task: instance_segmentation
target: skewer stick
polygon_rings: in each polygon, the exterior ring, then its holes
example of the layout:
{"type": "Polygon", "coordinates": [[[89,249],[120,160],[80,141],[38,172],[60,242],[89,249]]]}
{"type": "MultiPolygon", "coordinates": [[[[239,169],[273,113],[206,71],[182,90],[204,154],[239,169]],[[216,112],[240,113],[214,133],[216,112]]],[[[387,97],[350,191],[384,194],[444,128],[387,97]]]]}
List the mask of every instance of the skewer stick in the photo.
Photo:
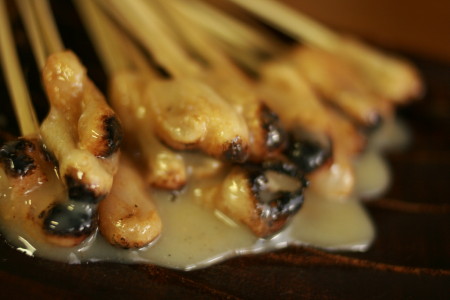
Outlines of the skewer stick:
{"type": "Polygon", "coordinates": [[[28,0],[33,5],[36,16],[39,22],[42,35],[44,37],[47,48],[47,55],[64,50],[64,46],[61,38],[58,31],[53,15],[51,11],[50,3],[46,0],[34,0],[32,1],[28,0]]]}
{"type": "Polygon", "coordinates": [[[393,58],[355,40],[339,35],[331,30],[301,13],[285,6],[279,2],[271,0],[255,0],[251,1],[243,0],[229,0],[256,14],[288,34],[297,39],[302,40],[309,45],[320,48],[342,57],[359,67],[360,69],[371,82],[377,92],[385,96],[394,102],[404,102],[410,98],[420,96],[423,90],[423,86],[418,73],[416,69],[408,63],[400,59],[393,58]]]}
{"type": "Polygon", "coordinates": [[[95,48],[109,76],[113,75],[117,72],[126,69],[135,69],[141,74],[146,77],[156,77],[155,73],[151,68],[148,61],[142,52],[129,37],[112,22],[97,5],[90,0],[80,0],[75,2],[80,12],[82,18],[90,35],[95,48]]]}
{"type": "Polygon", "coordinates": [[[104,9],[111,13],[116,20],[129,30],[155,58],[160,63],[175,77],[181,77],[194,74],[198,71],[197,65],[190,59],[180,46],[175,43],[170,37],[166,35],[167,29],[162,24],[158,16],[141,0],[128,1],[116,0],[107,1],[98,1],[104,9]]]}
{"type": "Polygon", "coordinates": [[[235,3],[254,13],[295,38],[323,49],[332,50],[340,43],[340,38],[333,32],[324,26],[303,14],[275,1],[267,0],[248,1],[244,0],[229,0],[235,3]]]}
{"type": "Polygon", "coordinates": [[[161,0],[159,3],[163,9],[167,18],[166,23],[174,23],[172,27],[176,28],[179,33],[179,37],[182,41],[187,43],[189,47],[205,58],[211,65],[218,67],[225,67],[229,65],[229,61],[225,57],[221,50],[209,38],[198,26],[190,21],[180,10],[178,5],[173,1],[161,0]]]}
{"type": "Polygon", "coordinates": [[[89,0],[77,0],[75,3],[85,24],[94,46],[95,47],[100,59],[108,74],[110,75],[126,67],[128,64],[120,50],[120,46],[116,37],[110,26],[108,26],[106,17],[96,8],[96,4],[89,0]]]}
{"type": "Polygon", "coordinates": [[[47,56],[46,52],[47,52],[41,32],[39,29],[39,23],[34,13],[32,8],[31,3],[23,0],[16,0],[17,5],[21,16],[24,23],[27,35],[32,45],[32,50],[39,69],[41,69],[44,67],[47,56]]]}
{"type": "Polygon", "coordinates": [[[21,133],[24,136],[33,134],[39,131],[38,123],[28,90],[23,76],[17,54],[14,48],[15,43],[13,38],[8,16],[6,10],[6,6],[4,0],[0,0],[0,54],[3,68],[9,91],[13,100],[13,104],[16,116],[17,117],[21,133]]]}
{"type": "Polygon", "coordinates": [[[270,53],[276,53],[278,49],[276,46],[267,39],[262,36],[261,32],[256,30],[221,11],[203,2],[195,0],[188,1],[175,1],[182,13],[189,17],[191,21],[199,25],[210,32],[211,36],[216,36],[221,40],[230,42],[233,45],[241,49],[263,49],[270,53]]]}

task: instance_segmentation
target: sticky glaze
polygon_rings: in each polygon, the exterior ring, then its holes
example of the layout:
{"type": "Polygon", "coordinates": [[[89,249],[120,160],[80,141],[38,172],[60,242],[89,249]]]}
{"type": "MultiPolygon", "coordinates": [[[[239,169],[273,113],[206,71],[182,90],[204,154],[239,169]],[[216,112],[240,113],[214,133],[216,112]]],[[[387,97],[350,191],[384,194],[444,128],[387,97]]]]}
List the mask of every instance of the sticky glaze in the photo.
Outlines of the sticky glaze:
{"type": "MultiPolygon", "coordinates": [[[[234,222],[219,212],[197,205],[201,197],[208,197],[208,187],[221,180],[221,176],[188,184],[184,190],[176,195],[169,192],[153,191],[156,202],[163,224],[163,230],[160,238],[146,248],[138,250],[125,250],[116,248],[110,245],[97,233],[75,248],[60,248],[47,243],[34,240],[31,234],[23,231],[19,220],[8,221],[8,226],[2,224],[2,231],[9,242],[26,254],[71,263],[78,263],[88,261],[114,261],[124,263],[148,263],[176,269],[190,270],[207,266],[237,255],[262,252],[294,245],[309,245],[329,249],[343,249],[362,251],[369,247],[375,236],[374,226],[359,199],[361,195],[374,197],[385,190],[388,185],[389,173],[385,161],[381,158],[379,150],[387,147],[373,147],[359,157],[356,161],[357,186],[355,196],[344,199],[327,199],[310,191],[306,192],[304,206],[283,231],[268,239],[258,239],[246,228],[234,222]]],[[[383,127],[377,132],[377,145],[389,145],[386,141],[392,138],[391,129],[383,127]],[[384,130],[384,134],[378,134],[384,130]]],[[[0,190],[8,191],[3,170],[0,170],[0,190]]],[[[407,140],[405,131],[389,122],[388,126],[407,140]]],[[[1,201],[7,198],[7,192],[0,195],[1,201]]]]}

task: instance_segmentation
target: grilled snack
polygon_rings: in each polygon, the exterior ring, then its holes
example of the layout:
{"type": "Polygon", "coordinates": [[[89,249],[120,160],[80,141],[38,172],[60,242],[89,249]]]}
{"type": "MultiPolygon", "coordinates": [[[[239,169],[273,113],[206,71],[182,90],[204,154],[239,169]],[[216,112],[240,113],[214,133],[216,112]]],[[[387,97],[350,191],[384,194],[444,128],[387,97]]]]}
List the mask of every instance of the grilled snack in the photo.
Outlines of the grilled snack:
{"type": "Polygon", "coordinates": [[[117,175],[115,177],[113,186],[111,192],[99,205],[99,228],[101,233],[110,244],[124,248],[140,248],[145,246],[152,242],[160,235],[162,224],[151,195],[145,185],[143,180],[134,168],[131,162],[127,158],[122,157],[117,175]]]}

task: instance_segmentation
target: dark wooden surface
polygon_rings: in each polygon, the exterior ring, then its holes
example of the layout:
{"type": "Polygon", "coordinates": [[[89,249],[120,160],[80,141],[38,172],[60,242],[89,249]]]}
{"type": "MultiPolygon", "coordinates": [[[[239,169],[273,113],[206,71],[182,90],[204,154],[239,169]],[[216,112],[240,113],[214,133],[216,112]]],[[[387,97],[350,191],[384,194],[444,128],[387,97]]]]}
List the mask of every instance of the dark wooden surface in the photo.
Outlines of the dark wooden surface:
{"type": "Polygon", "coordinates": [[[279,0],[286,2],[293,7],[300,9],[304,12],[330,25],[339,30],[348,31],[388,46],[428,57],[437,57],[450,63],[450,0],[435,0],[431,1],[415,0],[338,0],[279,0]]]}
{"type": "MultiPolygon", "coordinates": [[[[137,298],[254,299],[365,299],[450,299],[450,66],[439,62],[412,57],[420,69],[427,84],[427,92],[424,99],[400,110],[399,114],[409,122],[414,136],[413,143],[407,151],[389,155],[394,177],[391,189],[385,197],[368,205],[368,209],[377,227],[377,238],[370,250],[364,253],[328,252],[312,248],[294,247],[272,253],[236,258],[203,270],[184,272],[143,265],[126,265],[107,263],[93,263],[78,265],[71,265],[27,257],[10,248],[4,241],[0,241],[0,298],[54,298],[61,299],[110,297],[114,299],[128,297],[137,298]]],[[[64,35],[66,45],[76,51],[83,61],[88,62],[90,75],[104,88],[105,77],[91,48],[78,24],[77,18],[62,0],[53,4],[57,10],[67,12],[58,16],[58,23],[64,35]]],[[[33,95],[41,115],[47,107],[40,100],[42,96],[36,71],[29,51],[22,49],[21,56],[33,90],[33,95]]],[[[10,111],[4,85],[0,76],[1,112],[10,111]]],[[[12,127],[14,119],[0,121],[0,127],[12,127]]],[[[16,32],[19,44],[24,46],[24,39],[18,26],[16,32]]]]}

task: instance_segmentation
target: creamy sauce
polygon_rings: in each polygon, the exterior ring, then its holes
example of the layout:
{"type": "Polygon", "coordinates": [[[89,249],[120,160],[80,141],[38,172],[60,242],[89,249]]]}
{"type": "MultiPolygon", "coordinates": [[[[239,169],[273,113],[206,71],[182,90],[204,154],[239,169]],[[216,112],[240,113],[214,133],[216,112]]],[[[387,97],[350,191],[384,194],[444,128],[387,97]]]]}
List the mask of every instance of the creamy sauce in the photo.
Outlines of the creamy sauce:
{"type": "MultiPolygon", "coordinates": [[[[408,140],[405,130],[391,123],[386,123],[391,129],[382,127],[376,135],[377,141],[355,161],[357,182],[355,195],[346,199],[328,199],[307,190],[303,207],[283,231],[269,239],[261,239],[254,236],[249,229],[234,222],[219,212],[208,209],[197,204],[198,200],[208,195],[206,188],[211,183],[205,180],[196,185],[191,183],[178,196],[167,192],[154,191],[154,196],[163,224],[163,230],[160,238],[146,248],[138,250],[125,250],[116,248],[110,245],[97,233],[77,247],[66,249],[37,241],[21,228],[21,220],[8,220],[1,228],[7,240],[21,251],[29,255],[72,263],[87,261],[114,261],[126,263],[148,263],[176,269],[190,270],[207,266],[237,255],[263,252],[281,248],[291,245],[311,245],[332,250],[339,249],[362,251],[369,247],[375,236],[374,226],[358,198],[363,197],[376,197],[388,187],[389,179],[389,171],[385,162],[381,157],[380,150],[385,149],[394,132],[402,137],[404,142],[408,140]]],[[[0,191],[7,191],[5,184],[5,173],[0,169],[0,191]]],[[[7,195],[0,194],[0,200],[4,201],[7,195]]]]}

